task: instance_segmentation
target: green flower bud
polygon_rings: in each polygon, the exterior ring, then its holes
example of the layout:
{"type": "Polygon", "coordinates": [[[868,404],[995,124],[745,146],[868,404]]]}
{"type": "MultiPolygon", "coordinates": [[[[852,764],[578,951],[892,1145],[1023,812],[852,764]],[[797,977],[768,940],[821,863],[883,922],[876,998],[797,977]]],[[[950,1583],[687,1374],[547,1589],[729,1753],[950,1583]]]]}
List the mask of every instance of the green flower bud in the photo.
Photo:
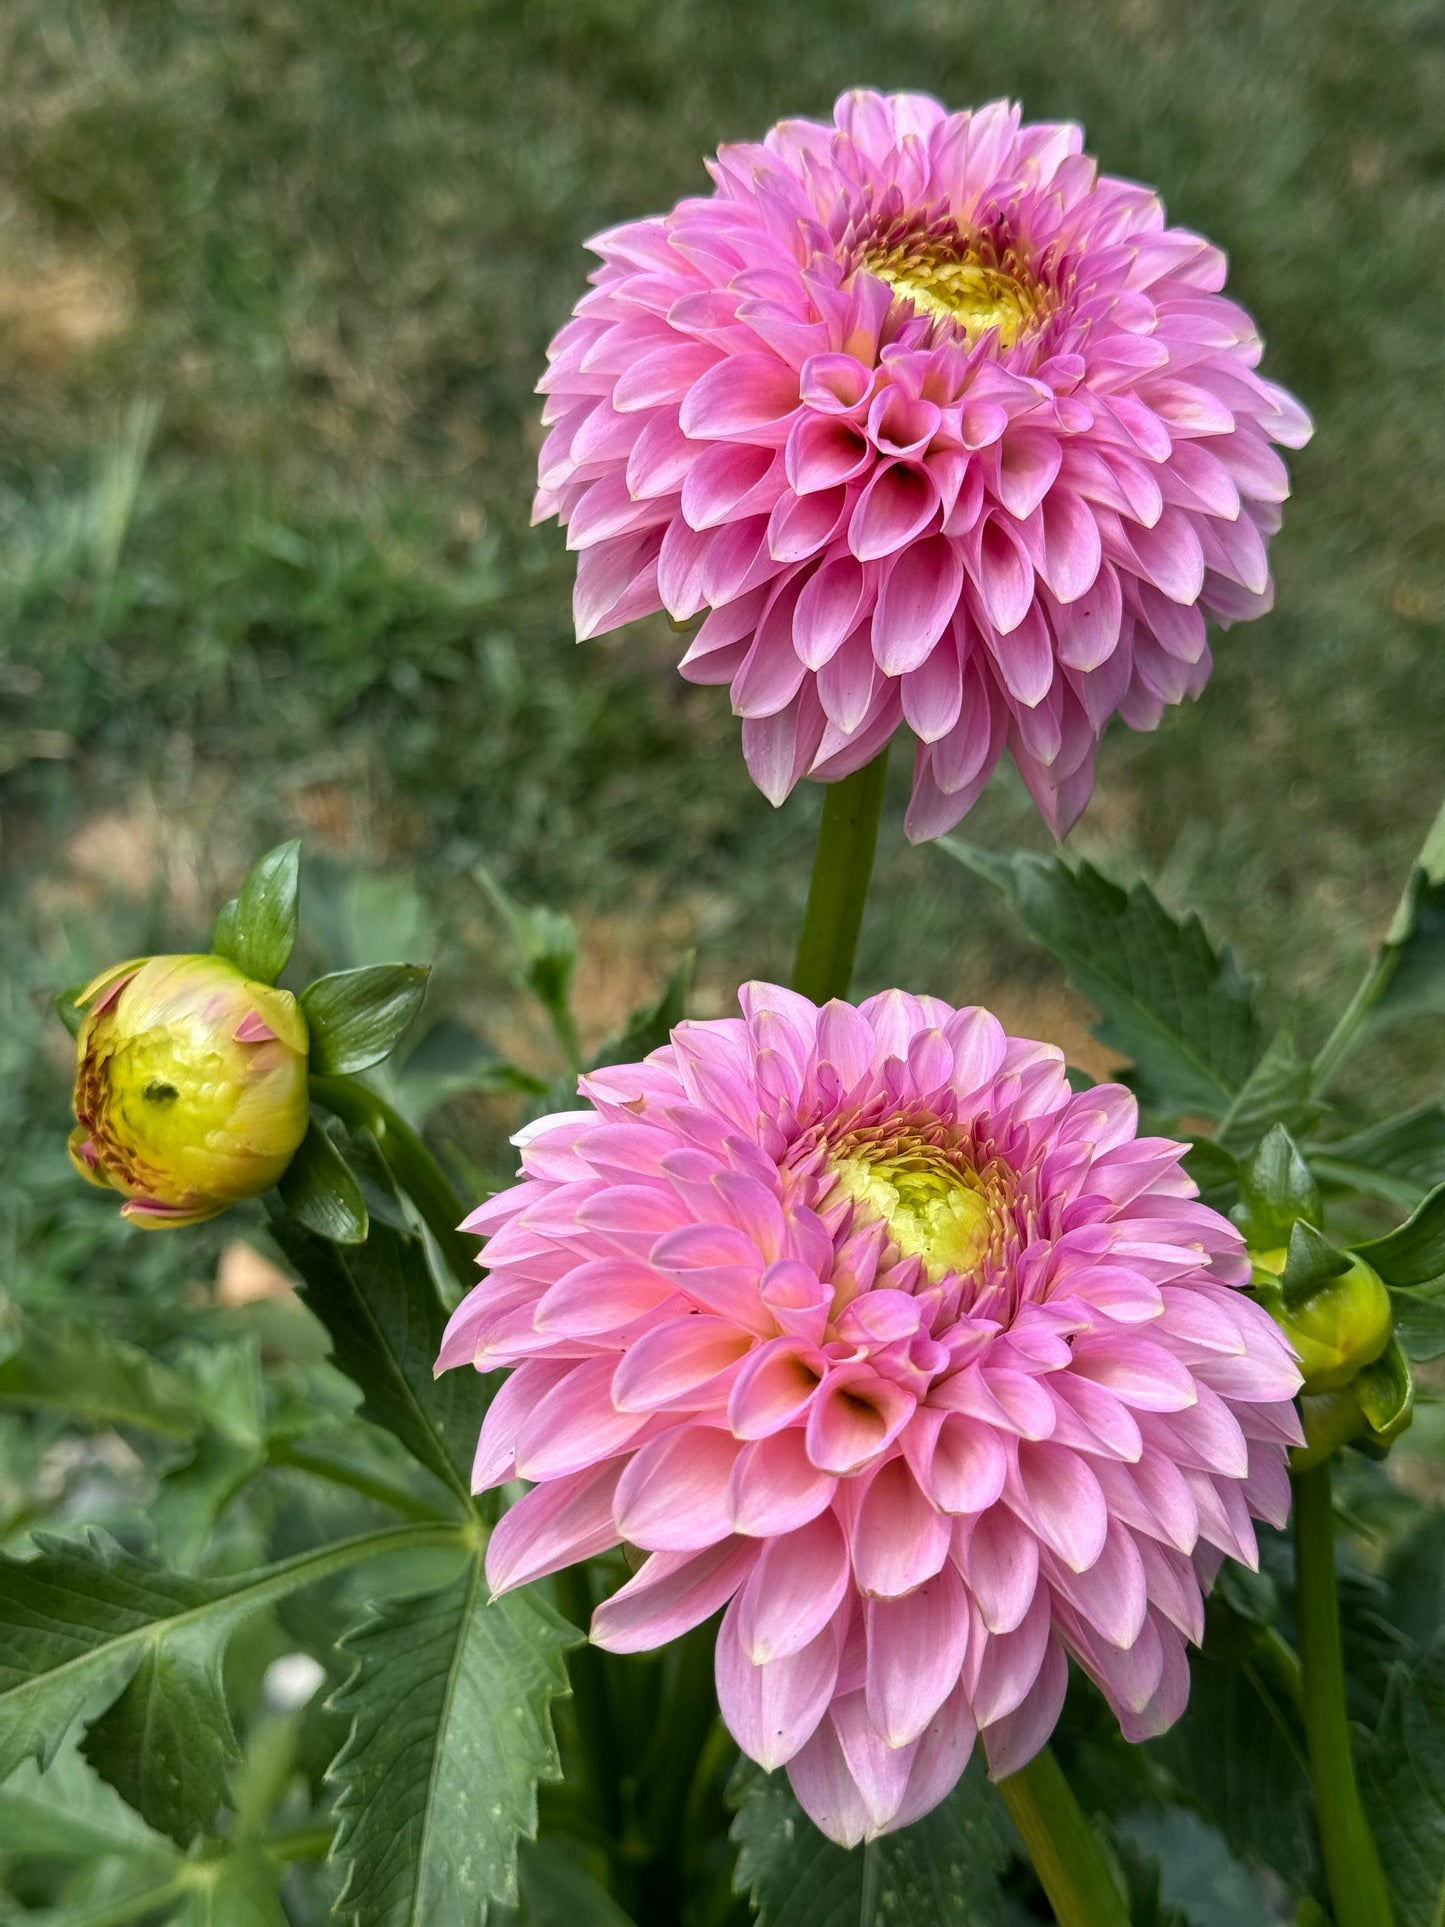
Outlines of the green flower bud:
{"type": "Polygon", "coordinates": [[[122,1215],[139,1226],[166,1228],[197,1223],[276,1184],[302,1141],[308,1124],[307,1023],[291,993],[251,981],[226,959],[210,954],[132,960],[100,974],[75,1000],[86,1012],[78,1040],[74,1109],[78,1123],[68,1142],[72,1162],[87,1180],[125,1195],[122,1215]]]}
{"type": "Polygon", "coordinates": [[[1278,1282],[1288,1258],[1286,1249],[1253,1254],[1255,1294],[1290,1339],[1303,1373],[1302,1393],[1309,1396],[1339,1391],[1350,1383],[1359,1371],[1379,1358],[1389,1341],[1392,1329],[1392,1309],[1387,1289],[1376,1271],[1362,1259],[1354,1256],[1346,1270],[1322,1283],[1305,1301],[1288,1304],[1278,1282]]]}

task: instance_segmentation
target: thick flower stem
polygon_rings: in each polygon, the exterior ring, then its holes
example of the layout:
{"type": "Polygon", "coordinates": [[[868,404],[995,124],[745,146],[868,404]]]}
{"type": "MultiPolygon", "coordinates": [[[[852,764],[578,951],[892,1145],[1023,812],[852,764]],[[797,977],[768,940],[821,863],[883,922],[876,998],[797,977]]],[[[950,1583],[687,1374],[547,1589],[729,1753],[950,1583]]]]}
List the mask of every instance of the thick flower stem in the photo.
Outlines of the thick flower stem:
{"type": "Polygon", "coordinates": [[[459,1284],[469,1290],[478,1280],[476,1242],[456,1229],[465,1211],[442,1167],[416,1131],[374,1090],[352,1077],[312,1077],[309,1088],[314,1101],[349,1125],[371,1131],[395,1179],[414,1204],[459,1284]]]}
{"type": "Polygon", "coordinates": [[[1374,1838],[1365,1815],[1355,1776],[1346,1703],[1334,1558],[1334,1528],[1330,1465],[1327,1460],[1294,1479],[1294,1518],[1300,1658],[1303,1676],[1303,1713],[1310,1770],[1327,1879],[1336,1927],[1393,1927],[1393,1913],[1374,1838]]]}
{"type": "Polygon", "coordinates": [[[998,1787],[1061,1927],[1130,1927],[1126,1900],[1090,1824],[1050,1749],[1045,1748],[1019,1771],[999,1781],[998,1787]]]}
{"type": "Polygon", "coordinates": [[[793,975],[793,988],[816,1003],[847,995],[871,875],[886,778],[887,749],[857,772],[827,787],[804,920],[793,975]]]}

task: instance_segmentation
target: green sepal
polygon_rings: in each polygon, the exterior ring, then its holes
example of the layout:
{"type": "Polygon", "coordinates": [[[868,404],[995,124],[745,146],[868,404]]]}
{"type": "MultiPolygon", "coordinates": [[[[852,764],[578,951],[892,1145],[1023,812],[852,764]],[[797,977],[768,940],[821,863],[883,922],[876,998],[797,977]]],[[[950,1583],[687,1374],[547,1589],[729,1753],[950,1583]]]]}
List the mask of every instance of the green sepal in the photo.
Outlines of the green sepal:
{"type": "Polygon", "coordinates": [[[1384,1236],[1354,1248],[1392,1286],[1421,1286],[1445,1275],[1445,1182],[1433,1189],[1406,1222],[1384,1236]]]}
{"type": "Polygon", "coordinates": [[[86,1011],[77,1002],[86,987],[85,983],[76,983],[56,993],[52,1000],[52,1008],[72,1038],[77,1038],[85,1020],[86,1011]]]}
{"type": "Polygon", "coordinates": [[[1291,1244],[1293,1230],[1298,1220],[1316,1228],[1321,1222],[1322,1208],[1319,1189],[1296,1142],[1281,1123],[1272,1125],[1240,1172],[1240,1202],[1230,1214],[1254,1251],[1270,1251],[1291,1244]]]}
{"type": "Polygon", "coordinates": [[[342,971],[317,979],[301,993],[299,1001],[311,1031],[310,1069],[317,1076],[351,1075],[371,1067],[385,1059],[413,1021],[423,1002],[430,968],[400,963],[342,971]]]}
{"type": "Polygon", "coordinates": [[[1408,1428],[1413,1416],[1415,1392],[1411,1366],[1398,1340],[1393,1335],[1385,1349],[1373,1363],[1361,1369],[1352,1380],[1350,1388],[1377,1442],[1382,1445],[1389,1444],[1408,1428]]]}
{"type": "Polygon", "coordinates": [[[286,1209],[308,1230],[335,1243],[351,1245],[363,1243],[368,1233],[368,1212],[361,1185],[333,1141],[313,1117],[301,1145],[277,1186],[286,1209]]]}
{"type": "Polygon", "coordinates": [[[1351,1256],[1336,1246],[1308,1221],[1300,1219],[1295,1222],[1289,1239],[1287,1263],[1279,1281],[1286,1305],[1293,1306],[1304,1304],[1332,1280],[1341,1276],[1351,1268],[1351,1256]]]}
{"type": "Polygon", "coordinates": [[[291,957],[298,929],[300,841],[293,839],[269,851],[252,866],[238,896],[225,903],[216,918],[212,934],[212,951],[235,964],[249,979],[274,985],[291,957]]]}

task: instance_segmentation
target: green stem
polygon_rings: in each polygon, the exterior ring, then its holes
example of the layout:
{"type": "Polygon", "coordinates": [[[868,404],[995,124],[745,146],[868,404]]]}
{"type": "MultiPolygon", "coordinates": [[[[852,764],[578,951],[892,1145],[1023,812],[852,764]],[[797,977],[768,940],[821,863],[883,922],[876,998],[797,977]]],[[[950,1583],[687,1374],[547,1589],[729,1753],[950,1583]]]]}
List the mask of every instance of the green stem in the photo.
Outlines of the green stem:
{"type": "Polygon", "coordinates": [[[1327,1461],[1294,1478],[1294,1517],[1300,1657],[1303,1673],[1303,1712],[1308,1756],[1325,1867],[1336,1927],[1393,1927],[1393,1914],[1375,1842],[1365,1815],[1355,1776],[1346,1703],[1334,1558],[1334,1524],[1330,1466],[1327,1461]]]}
{"type": "Polygon", "coordinates": [[[1094,1831],[1050,1749],[1045,1748],[1019,1771],[999,1781],[998,1787],[1061,1927],[1129,1927],[1127,1903],[1094,1831]]]}
{"type": "Polygon", "coordinates": [[[886,778],[887,750],[854,774],[827,787],[804,920],[793,975],[793,988],[816,1003],[847,995],[861,922],[871,876],[886,778]]]}
{"type": "Polygon", "coordinates": [[[417,1522],[454,1520],[455,1514],[426,1503],[401,1486],[342,1461],[297,1447],[284,1440],[273,1440],[268,1449],[268,1459],[271,1464],[312,1475],[376,1501],[417,1522]]]}
{"type": "Polygon", "coordinates": [[[477,1283],[477,1243],[456,1228],[466,1211],[441,1166],[417,1132],[374,1090],[352,1077],[313,1077],[310,1082],[311,1097],[349,1126],[367,1129],[375,1137],[388,1167],[421,1216],[453,1274],[467,1291],[477,1283]]]}
{"type": "Polygon", "coordinates": [[[1317,1096],[1328,1087],[1354,1049],[1367,1019],[1392,978],[1399,960],[1399,951],[1392,946],[1381,949],[1314,1061],[1312,1070],[1313,1090],[1317,1096]]]}
{"type": "Polygon", "coordinates": [[[286,1864],[308,1860],[324,1860],[330,1853],[334,1838],[334,1828],[324,1825],[295,1827],[277,1832],[262,1839],[259,1844],[268,1855],[286,1864]]]}

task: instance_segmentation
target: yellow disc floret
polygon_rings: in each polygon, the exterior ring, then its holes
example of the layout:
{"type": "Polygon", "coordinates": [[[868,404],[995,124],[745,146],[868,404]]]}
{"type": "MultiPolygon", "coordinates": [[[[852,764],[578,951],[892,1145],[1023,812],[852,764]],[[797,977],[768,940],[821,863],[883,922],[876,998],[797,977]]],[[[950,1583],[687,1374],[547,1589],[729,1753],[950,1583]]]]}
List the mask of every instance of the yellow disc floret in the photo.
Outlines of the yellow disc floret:
{"type": "Polygon", "coordinates": [[[865,253],[862,264],[920,310],[955,324],[972,343],[990,330],[997,330],[1000,346],[1009,347],[1034,324],[1039,305],[1038,293],[1027,277],[984,262],[972,253],[937,241],[907,243],[865,253]]]}
{"type": "Polygon", "coordinates": [[[954,1272],[966,1276],[974,1273],[988,1249],[994,1230],[994,1215],[982,1183],[970,1168],[935,1145],[894,1141],[878,1147],[854,1140],[829,1162],[840,1187],[868,1217],[882,1219],[902,1257],[918,1256],[933,1283],[954,1272]]]}

